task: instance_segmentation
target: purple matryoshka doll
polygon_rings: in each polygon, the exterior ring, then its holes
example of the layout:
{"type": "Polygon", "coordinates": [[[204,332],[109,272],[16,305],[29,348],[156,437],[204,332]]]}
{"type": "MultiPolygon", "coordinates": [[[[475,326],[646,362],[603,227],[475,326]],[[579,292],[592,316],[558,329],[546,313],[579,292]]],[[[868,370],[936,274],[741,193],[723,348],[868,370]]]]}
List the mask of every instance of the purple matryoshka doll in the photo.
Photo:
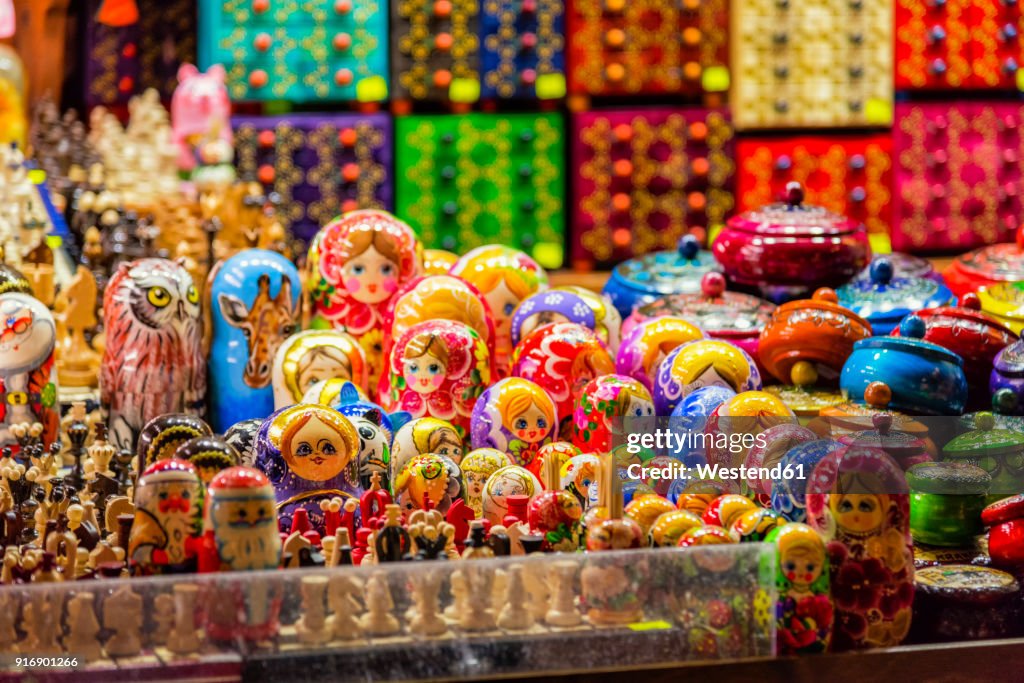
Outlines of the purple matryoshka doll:
{"type": "MultiPolygon", "coordinates": [[[[308,285],[312,300],[315,327],[330,327],[347,332],[358,340],[365,351],[371,373],[381,367],[382,341],[381,331],[385,311],[392,298],[403,284],[420,274],[422,266],[422,248],[411,228],[404,222],[387,212],[379,210],[359,210],[344,214],[321,229],[311,242],[308,261],[308,285]]],[[[371,387],[376,378],[370,377],[371,387]]]]}
{"type": "Polygon", "coordinates": [[[511,341],[514,347],[532,332],[543,325],[559,322],[563,323],[570,322],[578,324],[591,330],[595,330],[595,315],[593,310],[582,297],[574,293],[561,290],[550,290],[535,294],[526,299],[519,305],[511,319],[510,328],[511,341]]]}
{"type": "Polygon", "coordinates": [[[450,274],[460,277],[475,286],[487,302],[494,318],[496,339],[495,348],[495,366],[499,376],[507,376],[514,343],[511,339],[511,322],[515,311],[522,301],[548,286],[547,274],[533,259],[523,252],[503,245],[485,245],[472,250],[460,258],[450,269],[450,274]]]}
{"type": "Polygon", "coordinates": [[[641,382],[649,391],[653,389],[655,375],[661,363],[670,352],[682,344],[705,337],[700,328],[681,318],[668,316],[643,321],[634,327],[625,337],[616,356],[616,369],[619,374],[629,376],[641,382]]]}
{"type": "Polygon", "coordinates": [[[826,540],[831,569],[830,575],[832,595],[835,603],[835,623],[831,646],[834,651],[896,646],[903,641],[910,630],[914,592],[914,564],[909,522],[909,489],[902,469],[884,450],[853,445],[832,452],[816,466],[809,478],[807,501],[808,521],[826,540]]]}
{"type": "Polygon", "coordinates": [[[139,433],[150,420],[164,413],[181,412],[199,415],[203,413],[207,384],[207,371],[201,343],[200,296],[188,271],[178,262],[152,258],[123,263],[107,284],[103,302],[106,345],[101,370],[100,384],[103,403],[109,408],[112,442],[120,449],[134,449],[139,433]]]}
{"type": "Polygon", "coordinates": [[[557,435],[558,423],[554,403],[544,390],[534,382],[518,377],[508,377],[487,388],[476,402],[471,419],[471,445],[474,449],[493,448],[509,455],[513,462],[539,475],[538,453],[541,447],[553,441],[557,435]]]}
{"type": "Polygon", "coordinates": [[[578,448],[601,452],[610,451],[613,446],[613,438],[616,433],[623,434],[632,427],[625,420],[638,420],[654,416],[654,404],[649,391],[638,381],[627,376],[611,374],[598,377],[587,383],[580,393],[576,403],[573,418],[573,442],[578,448]]]}
{"type": "Polygon", "coordinates": [[[0,446],[9,446],[16,454],[20,448],[10,429],[14,424],[39,422],[44,428],[41,437],[46,448],[58,437],[60,417],[57,402],[57,372],[54,354],[56,335],[54,319],[45,305],[30,295],[13,291],[0,294],[0,323],[3,327],[0,331],[0,446]]]}
{"type": "Polygon", "coordinates": [[[683,344],[672,350],[658,368],[653,394],[657,414],[669,415],[681,399],[698,388],[710,386],[723,386],[737,393],[762,389],[762,383],[759,371],[752,357],[736,345],[720,340],[702,339],[683,344]]]}
{"type": "Polygon", "coordinates": [[[363,492],[359,478],[359,437],[350,420],[334,410],[320,405],[298,404],[276,412],[265,420],[257,435],[255,467],[264,473],[274,486],[280,530],[290,532],[294,510],[304,507],[314,528],[324,535],[324,516],[318,502],[337,496],[358,498],[363,492]]]}
{"type": "Polygon", "coordinates": [[[391,388],[388,407],[407,411],[413,418],[430,416],[449,421],[464,434],[468,431],[473,408],[484,387],[490,384],[492,375],[491,360],[487,346],[473,328],[462,323],[445,320],[436,320],[417,324],[406,330],[392,348],[388,366],[391,388]]]}

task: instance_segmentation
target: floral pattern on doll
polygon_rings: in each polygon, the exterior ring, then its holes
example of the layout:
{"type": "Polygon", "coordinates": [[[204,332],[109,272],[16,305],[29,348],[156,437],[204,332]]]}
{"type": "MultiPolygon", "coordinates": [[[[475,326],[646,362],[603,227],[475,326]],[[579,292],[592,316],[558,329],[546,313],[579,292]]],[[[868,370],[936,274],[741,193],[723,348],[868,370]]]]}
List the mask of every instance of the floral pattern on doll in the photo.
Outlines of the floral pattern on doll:
{"type": "Polygon", "coordinates": [[[778,655],[825,652],[830,641],[833,619],[833,608],[829,593],[829,579],[825,544],[814,530],[803,524],[791,523],[772,531],[766,540],[778,548],[777,567],[777,584],[779,596],[776,608],[778,655]]]}
{"type": "Polygon", "coordinates": [[[570,322],[579,324],[591,330],[595,330],[595,316],[593,310],[584,299],[576,294],[560,290],[543,291],[527,298],[520,304],[511,320],[511,343],[516,345],[533,331],[544,325],[559,322],[565,323],[570,322]]]}
{"type": "Polygon", "coordinates": [[[429,509],[436,509],[442,514],[446,514],[452,504],[462,493],[461,472],[459,467],[449,459],[435,454],[418,455],[406,463],[394,481],[394,491],[398,503],[404,510],[429,509]]]}
{"type": "Polygon", "coordinates": [[[612,436],[627,428],[622,424],[617,425],[616,421],[623,422],[627,419],[640,419],[654,416],[653,400],[647,389],[638,381],[622,375],[604,375],[590,381],[581,391],[575,407],[573,426],[573,443],[579,447],[595,451],[606,451],[612,448],[612,436]]]}

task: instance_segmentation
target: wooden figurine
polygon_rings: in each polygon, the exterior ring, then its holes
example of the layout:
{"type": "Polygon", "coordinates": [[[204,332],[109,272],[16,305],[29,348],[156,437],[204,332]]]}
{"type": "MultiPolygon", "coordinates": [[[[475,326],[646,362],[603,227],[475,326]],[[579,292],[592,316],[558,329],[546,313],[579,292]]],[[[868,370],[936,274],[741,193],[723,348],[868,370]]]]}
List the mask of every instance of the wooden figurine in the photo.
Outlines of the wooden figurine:
{"type": "MultiPolygon", "coordinates": [[[[103,628],[113,631],[104,648],[109,657],[129,657],[138,655],[141,649],[141,637],[143,626],[143,598],[133,591],[129,585],[125,584],[118,588],[103,601],[103,628]]],[[[183,587],[179,585],[176,589],[183,587]]]]}
{"type": "Polygon", "coordinates": [[[42,427],[41,438],[43,447],[47,449],[57,437],[59,414],[57,406],[57,380],[55,359],[56,327],[52,314],[40,301],[27,294],[15,292],[0,294],[0,364],[0,447],[9,446],[16,455],[21,447],[11,430],[13,424],[38,422],[42,427]]]}
{"type": "Polygon", "coordinates": [[[462,566],[459,571],[462,579],[460,589],[464,592],[460,601],[461,607],[456,614],[458,624],[461,629],[467,631],[483,631],[493,629],[495,625],[495,615],[492,605],[491,595],[494,576],[494,568],[486,565],[482,567],[469,563],[462,566]]]}
{"type": "Polygon", "coordinates": [[[206,528],[213,530],[219,569],[232,571],[273,569],[279,567],[281,555],[281,542],[276,521],[276,504],[273,486],[260,470],[246,467],[232,467],[217,474],[210,483],[206,503],[206,528]]]}
{"type": "Polygon", "coordinates": [[[299,299],[301,287],[298,271],[292,263],[279,254],[264,250],[243,250],[222,263],[210,273],[211,282],[207,289],[206,315],[210,316],[209,392],[210,422],[216,432],[221,433],[242,420],[267,417],[273,410],[272,366],[274,357],[283,341],[297,330],[299,319],[299,299]]]}
{"type": "Polygon", "coordinates": [[[101,357],[87,342],[85,333],[96,327],[97,287],[95,278],[86,266],[79,265],[74,278],[59,293],[55,307],[62,304],[63,310],[59,317],[67,333],[60,339],[58,357],[58,376],[61,385],[69,387],[97,387],[101,357]]]}
{"type": "Polygon", "coordinates": [[[302,598],[301,615],[296,625],[296,630],[299,641],[303,643],[317,645],[327,642],[330,638],[330,632],[327,628],[325,604],[325,596],[329,580],[324,576],[305,576],[300,580],[300,590],[302,598]]]}
{"type": "Polygon", "coordinates": [[[102,658],[102,650],[98,637],[100,630],[100,625],[94,612],[95,598],[94,594],[90,592],[85,592],[74,595],[67,603],[67,634],[63,637],[64,652],[73,653],[82,657],[89,662],[94,662],[102,658]]]}
{"type": "Polygon", "coordinates": [[[415,615],[409,620],[409,632],[421,636],[438,636],[448,631],[447,622],[440,616],[439,599],[441,587],[441,574],[435,570],[426,570],[415,573],[411,578],[414,594],[415,615]]]}
{"type": "Polygon", "coordinates": [[[473,449],[492,448],[507,454],[511,457],[512,463],[527,468],[536,475],[540,475],[539,451],[542,447],[557,438],[558,422],[554,404],[546,392],[534,382],[518,377],[509,377],[502,380],[484,390],[474,407],[472,419],[471,444],[473,449]]]}
{"type": "Polygon", "coordinates": [[[461,473],[458,466],[448,458],[438,455],[419,455],[408,461],[392,482],[397,502],[404,510],[429,509],[436,509],[443,514],[447,514],[453,503],[461,494],[461,473]]]}
{"type": "Polygon", "coordinates": [[[483,510],[483,494],[488,478],[503,467],[513,464],[508,455],[496,448],[484,447],[473,450],[464,457],[460,465],[463,475],[466,505],[472,509],[476,516],[482,516],[483,510]]]}
{"type": "Polygon", "coordinates": [[[364,351],[355,338],[344,332],[332,330],[306,330],[294,334],[285,339],[275,354],[272,375],[275,409],[280,409],[303,401],[303,396],[318,382],[330,379],[343,379],[353,382],[362,393],[368,391],[368,368],[364,351]]]}
{"type": "Polygon", "coordinates": [[[640,421],[654,416],[653,398],[647,388],[637,380],[623,375],[603,375],[592,380],[583,387],[576,402],[573,418],[572,441],[578,448],[600,452],[611,451],[616,434],[620,436],[631,431],[639,431],[640,421]]]}
{"type": "MultiPolygon", "coordinates": [[[[581,521],[583,516],[583,509],[575,495],[556,486],[541,492],[529,501],[526,517],[529,529],[533,533],[543,537],[543,549],[547,551],[574,551],[579,547],[582,539],[581,521]]],[[[549,458],[544,463],[545,473],[547,481],[559,481],[559,463],[557,458],[549,458]]]]}
{"type": "Polygon", "coordinates": [[[100,381],[102,400],[109,410],[112,440],[116,447],[134,451],[139,433],[150,420],[165,413],[182,412],[197,415],[202,414],[206,389],[206,368],[201,345],[200,299],[191,277],[181,264],[164,259],[143,259],[121,264],[105,289],[103,306],[104,310],[105,350],[100,381]]]}
{"type": "Polygon", "coordinates": [[[207,486],[218,473],[222,471],[238,465],[241,461],[241,456],[235,448],[222,437],[218,436],[196,436],[178,446],[174,453],[174,457],[190,462],[195,466],[201,481],[207,486]]]}
{"type": "Polygon", "coordinates": [[[62,595],[36,590],[27,599],[23,609],[22,629],[27,635],[19,644],[21,652],[25,654],[35,654],[50,655],[62,653],[62,648],[57,639],[61,632],[60,624],[63,599],[62,595]]]}
{"type": "Polygon", "coordinates": [[[177,654],[189,654],[195,652],[199,649],[201,642],[198,636],[195,617],[196,613],[196,604],[199,588],[194,584],[175,584],[173,589],[174,599],[174,624],[167,638],[167,646],[170,651],[177,654]]]}
{"type": "Polygon", "coordinates": [[[412,555],[412,544],[409,533],[402,524],[401,517],[401,507],[396,504],[390,504],[385,507],[385,513],[382,527],[377,530],[374,543],[377,558],[379,562],[393,562],[400,561],[412,555]]]}
{"type": "Polygon", "coordinates": [[[802,523],[790,523],[771,531],[765,541],[775,545],[779,554],[776,560],[779,595],[775,611],[777,623],[777,653],[782,656],[827,651],[831,636],[833,620],[833,606],[829,591],[829,577],[825,544],[816,531],[802,523]]]}
{"type": "Polygon", "coordinates": [[[165,645],[167,641],[175,620],[175,609],[174,598],[171,594],[163,593],[154,597],[153,604],[153,615],[154,629],[150,636],[151,642],[155,645],[165,645]]]}
{"type": "Polygon", "coordinates": [[[391,447],[389,470],[390,476],[389,480],[394,488],[394,483],[407,462],[417,455],[433,454],[443,456],[458,465],[463,457],[464,445],[462,437],[450,422],[432,417],[424,417],[409,420],[403,424],[394,432],[391,447]]]}
{"type": "Polygon", "coordinates": [[[497,625],[504,630],[513,631],[522,631],[531,628],[535,620],[528,607],[528,594],[525,586],[523,574],[523,565],[517,563],[509,566],[507,570],[508,578],[502,607],[498,616],[497,625]]]}
{"type": "Polygon", "coordinates": [[[401,629],[397,618],[391,613],[394,608],[394,604],[388,583],[386,574],[380,573],[375,573],[367,580],[365,603],[368,611],[359,619],[360,627],[366,636],[388,636],[396,633],[401,629]]]}
{"type": "Polygon", "coordinates": [[[194,466],[183,460],[169,459],[155,462],[143,472],[135,491],[135,521],[131,528],[128,550],[128,556],[136,572],[144,574],[180,571],[194,564],[202,518],[202,487],[194,466]]]}
{"type": "Polygon", "coordinates": [[[577,562],[568,560],[563,560],[552,563],[549,574],[549,580],[554,586],[550,607],[544,615],[544,619],[547,624],[558,627],[572,627],[577,626],[582,622],[582,618],[575,606],[574,584],[577,567],[577,562]]]}
{"type": "Polygon", "coordinates": [[[328,618],[328,625],[333,639],[344,640],[350,640],[357,637],[360,629],[358,615],[363,610],[358,598],[362,593],[362,588],[355,578],[344,573],[336,573],[330,577],[328,584],[328,604],[333,614],[328,618]]]}

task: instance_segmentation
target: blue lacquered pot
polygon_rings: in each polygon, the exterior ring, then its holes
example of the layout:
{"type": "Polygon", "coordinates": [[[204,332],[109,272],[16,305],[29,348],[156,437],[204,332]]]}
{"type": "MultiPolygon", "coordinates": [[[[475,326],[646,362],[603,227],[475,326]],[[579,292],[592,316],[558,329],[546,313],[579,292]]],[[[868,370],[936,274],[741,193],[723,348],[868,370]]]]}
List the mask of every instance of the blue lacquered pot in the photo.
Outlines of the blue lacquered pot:
{"type": "Polygon", "coordinates": [[[953,294],[945,285],[930,278],[906,277],[894,277],[894,266],[890,260],[881,258],[872,262],[870,269],[870,279],[856,279],[836,290],[839,303],[867,320],[871,324],[874,335],[888,335],[905,316],[918,310],[950,305],[954,300],[953,294]]]}
{"type": "Polygon", "coordinates": [[[921,325],[905,324],[901,327],[901,337],[873,337],[857,342],[851,355],[843,366],[840,379],[840,390],[852,401],[918,415],[961,415],[966,405],[968,384],[963,369],[963,361],[959,356],[937,345],[921,340],[917,334],[924,331],[923,321],[911,315],[906,321],[917,322],[921,325]]]}
{"type": "Polygon", "coordinates": [[[636,306],[647,304],[664,295],[685,293],[692,294],[701,292],[701,280],[704,274],[712,271],[721,272],[721,267],[710,252],[701,250],[698,240],[690,234],[680,240],[677,250],[659,252],[623,262],[613,270],[602,292],[608,296],[623,318],[628,317],[636,306]]]}

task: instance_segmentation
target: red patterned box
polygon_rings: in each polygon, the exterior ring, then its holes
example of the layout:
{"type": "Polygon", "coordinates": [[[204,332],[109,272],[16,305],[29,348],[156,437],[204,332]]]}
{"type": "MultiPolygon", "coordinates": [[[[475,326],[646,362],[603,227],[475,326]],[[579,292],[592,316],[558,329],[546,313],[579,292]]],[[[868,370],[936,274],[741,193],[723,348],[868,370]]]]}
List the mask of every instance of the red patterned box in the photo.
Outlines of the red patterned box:
{"type": "Polygon", "coordinates": [[[726,0],[571,0],[568,4],[568,92],[574,95],[621,95],[674,93],[698,94],[704,91],[721,91],[728,87],[728,66],[726,0]]]}
{"type": "Polygon", "coordinates": [[[1024,105],[1017,103],[932,103],[926,104],[902,104],[897,107],[894,131],[894,221],[891,241],[894,250],[910,252],[961,251],[996,242],[1012,240],[1021,216],[1022,159],[1024,143],[1020,128],[1024,123],[1024,105]]]}
{"type": "Polygon", "coordinates": [[[774,138],[743,138],[737,145],[737,190],[739,210],[754,209],[779,199],[783,194],[786,183],[796,181],[804,185],[807,202],[824,206],[833,211],[864,223],[871,233],[887,233],[891,222],[892,141],[888,133],[863,136],[846,136],[842,135],[774,138]]]}
{"type": "Polygon", "coordinates": [[[1017,75],[1024,51],[1020,34],[1023,28],[1021,3],[1011,0],[900,0],[896,0],[896,61],[895,84],[897,89],[975,88],[1013,89],[1017,87],[1017,75]]]}
{"type": "Polygon", "coordinates": [[[607,266],[638,254],[674,248],[681,236],[696,229],[697,234],[720,227],[734,207],[733,129],[727,114],[721,110],[656,108],[650,109],[587,112],[574,114],[572,152],[574,217],[570,244],[572,264],[580,268],[607,266]]]}

